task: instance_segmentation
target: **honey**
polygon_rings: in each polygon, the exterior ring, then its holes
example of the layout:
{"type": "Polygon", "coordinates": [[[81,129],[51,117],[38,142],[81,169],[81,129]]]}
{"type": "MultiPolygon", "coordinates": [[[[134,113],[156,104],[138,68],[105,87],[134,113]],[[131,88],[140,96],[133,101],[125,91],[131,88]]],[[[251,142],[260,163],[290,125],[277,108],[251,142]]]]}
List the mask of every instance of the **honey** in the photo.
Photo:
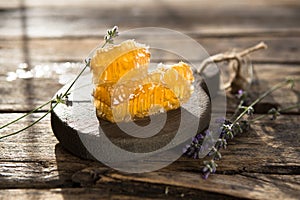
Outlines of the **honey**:
{"type": "Polygon", "coordinates": [[[128,40],[117,46],[107,49],[98,50],[92,59],[91,64],[91,68],[93,72],[93,79],[95,84],[95,88],[93,93],[94,99],[94,104],[96,108],[98,117],[105,119],[111,122],[130,121],[157,113],[179,108],[181,104],[187,102],[193,91],[192,83],[194,79],[192,71],[189,65],[183,62],[173,65],[167,65],[159,64],[156,70],[148,73],[148,66],[150,59],[150,54],[147,46],[136,43],[132,40],[128,40]]]}

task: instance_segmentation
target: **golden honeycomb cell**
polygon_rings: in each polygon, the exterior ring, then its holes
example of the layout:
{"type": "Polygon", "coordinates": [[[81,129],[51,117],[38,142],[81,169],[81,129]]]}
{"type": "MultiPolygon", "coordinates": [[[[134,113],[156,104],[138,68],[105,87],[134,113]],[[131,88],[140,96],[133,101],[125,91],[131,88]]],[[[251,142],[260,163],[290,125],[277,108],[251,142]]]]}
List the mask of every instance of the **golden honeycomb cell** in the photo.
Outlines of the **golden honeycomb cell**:
{"type": "Polygon", "coordinates": [[[166,71],[171,68],[177,71],[179,75],[181,75],[184,79],[190,81],[188,82],[193,82],[194,80],[193,71],[192,73],[191,67],[187,64],[181,61],[177,64],[169,65],[164,65],[162,64],[158,65],[158,70],[166,71]]]}
{"type": "Polygon", "coordinates": [[[93,73],[93,80],[94,84],[98,84],[106,82],[116,82],[128,72],[133,69],[139,70],[142,73],[147,73],[149,61],[150,61],[150,54],[147,46],[137,43],[133,40],[128,40],[123,42],[119,45],[115,45],[111,47],[103,48],[98,49],[94,55],[91,60],[91,69],[93,73]]]}
{"type": "Polygon", "coordinates": [[[102,118],[112,122],[129,121],[133,120],[154,114],[160,112],[178,108],[180,104],[175,94],[168,88],[162,85],[155,83],[149,83],[136,88],[129,98],[120,101],[118,94],[114,94],[112,95],[105,89],[104,91],[108,92],[103,96],[106,96],[106,101],[102,101],[95,98],[95,105],[97,109],[97,115],[102,118]],[[107,100],[111,98],[118,99],[117,102],[112,101],[111,103],[107,104],[107,100]]]}

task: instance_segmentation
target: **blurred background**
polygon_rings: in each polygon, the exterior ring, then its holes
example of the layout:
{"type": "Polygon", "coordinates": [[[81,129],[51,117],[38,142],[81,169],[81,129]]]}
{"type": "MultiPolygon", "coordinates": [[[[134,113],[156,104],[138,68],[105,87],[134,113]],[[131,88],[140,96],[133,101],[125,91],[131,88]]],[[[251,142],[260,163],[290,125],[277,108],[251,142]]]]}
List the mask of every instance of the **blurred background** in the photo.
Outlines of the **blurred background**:
{"type": "Polygon", "coordinates": [[[117,25],[121,32],[135,28],[146,27],[159,27],[168,28],[185,33],[200,43],[210,55],[230,50],[234,48],[242,49],[256,44],[261,41],[265,41],[270,48],[266,51],[261,51],[254,54],[252,62],[258,64],[273,68],[278,64],[287,65],[299,72],[299,67],[295,68],[300,62],[299,54],[300,42],[300,4],[298,0],[243,0],[218,1],[204,0],[146,0],[140,1],[118,0],[114,1],[58,0],[44,1],[34,0],[12,0],[8,1],[0,0],[0,69],[1,83],[0,94],[7,94],[1,99],[2,109],[7,110],[22,109],[29,109],[46,101],[64,84],[76,75],[81,66],[81,62],[86,58],[90,51],[100,44],[107,29],[117,25]],[[50,85],[47,91],[41,87],[41,83],[50,85]],[[21,86],[16,88],[15,84],[21,86]]]}
{"type": "Polygon", "coordinates": [[[31,0],[0,0],[0,73],[1,77],[0,82],[4,87],[0,88],[1,94],[11,94],[1,99],[2,108],[10,110],[14,108],[21,109],[30,108],[43,102],[48,99],[64,84],[74,76],[80,67],[80,63],[94,47],[100,44],[107,29],[115,25],[119,26],[120,32],[134,28],[147,27],[161,27],[173,29],[187,34],[200,43],[210,54],[214,54],[236,48],[245,48],[264,40],[269,45],[269,50],[256,53],[252,62],[262,64],[290,64],[294,65],[299,63],[300,33],[300,4],[298,0],[246,0],[242,1],[238,0],[222,1],[212,0],[148,0],[138,1],[120,0],[110,1],[104,0],[100,1],[72,0],[53,0],[49,1],[31,0]],[[49,90],[39,89],[41,82],[49,84],[49,90]],[[25,92],[27,101],[22,100],[25,92]],[[20,88],[15,89],[15,84],[20,85],[20,88]],[[27,86],[24,86],[24,78],[27,86]]]}

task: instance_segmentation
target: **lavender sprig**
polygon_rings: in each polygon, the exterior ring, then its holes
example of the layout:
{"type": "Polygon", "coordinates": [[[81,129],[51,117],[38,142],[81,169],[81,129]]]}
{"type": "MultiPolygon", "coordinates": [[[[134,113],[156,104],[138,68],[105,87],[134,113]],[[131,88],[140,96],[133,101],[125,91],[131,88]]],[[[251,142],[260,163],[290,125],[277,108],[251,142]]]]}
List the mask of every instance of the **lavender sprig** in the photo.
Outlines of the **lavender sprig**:
{"type": "MultiPolygon", "coordinates": [[[[287,85],[294,87],[295,81],[291,79],[287,79],[287,80],[276,85],[271,88],[261,95],[254,101],[248,106],[243,106],[244,103],[247,97],[247,93],[243,91],[239,91],[237,97],[241,100],[234,114],[234,119],[229,120],[222,119],[217,121],[220,123],[220,134],[219,138],[216,143],[211,150],[207,155],[210,159],[203,162],[204,166],[202,169],[202,178],[207,179],[209,175],[215,173],[217,168],[215,161],[219,160],[223,157],[220,152],[221,149],[226,149],[227,145],[227,140],[232,139],[237,135],[245,132],[249,130],[250,124],[267,116],[272,115],[271,119],[275,119],[279,116],[281,112],[289,110],[300,107],[300,103],[280,110],[272,109],[266,114],[250,120],[244,120],[242,119],[245,115],[252,116],[254,112],[254,106],[268,95],[273,92],[287,85]],[[242,112],[239,111],[242,110],[242,112]]],[[[203,147],[203,143],[204,139],[207,134],[198,133],[193,139],[192,143],[185,148],[184,154],[190,157],[199,158],[199,155],[203,147]]],[[[204,133],[210,133],[207,129],[204,133]]]]}
{"type": "Polygon", "coordinates": [[[104,37],[105,42],[102,47],[103,48],[106,44],[110,43],[108,44],[113,44],[114,40],[113,39],[117,37],[118,35],[119,37],[118,26],[114,26],[112,29],[108,29],[107,32],[107,33],[104,37]]]}
{"type": "MultiPolygon", "coordinates": [[[[27,126],[19,130],[9,134],[2,136],[0,136],[0,140],[17,134],[35,125],[36,124],[48,115],[57,105],[61,103],[65,104],[68,103],[68,98],[71,89],[76,82],[83,73],[90,65],[91,58],[87,58],[85,61],[85,65],[84,67],[73,81],[66,91],[63,93],[58,95],[53,99],[51,99],[45,103],[37,107],[31,111],[12,121],[0,127],[0,130],[10,125],[15,123],[24,118],[38,111],[42,108],[48,105],[50,105],[50,109],[47,110],[47,112],[35,121],[27,126]]],[[[105,42],[102,46],[101,48],[105,47],[107,44],[111,44],[113,43],[113,39],[117,37],[119,35],[118,28],[119,27],[115,26],[111,29],[107,30],[107,34],[104,37],[105,42]]]]}

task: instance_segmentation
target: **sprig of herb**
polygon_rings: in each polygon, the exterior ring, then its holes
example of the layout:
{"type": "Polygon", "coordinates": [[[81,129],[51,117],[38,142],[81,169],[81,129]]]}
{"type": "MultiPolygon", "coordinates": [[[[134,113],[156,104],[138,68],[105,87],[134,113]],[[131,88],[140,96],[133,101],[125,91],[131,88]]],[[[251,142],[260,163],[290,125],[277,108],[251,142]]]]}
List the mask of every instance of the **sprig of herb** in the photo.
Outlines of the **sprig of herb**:
{"type": "MultiPolygon", "coordinates": [[[[300,108],[300,104],[293,105],[282,109],[271,109],[267,114],[257,117],[253,119],[245,120],[243,119],[245,115],[253,116],[252,115],[254,112],[254,106],[262,100],[267,96],[273,92],[287,85],[294,86],[296,80],[288,79],[284,81],[277,84],[265,92],[261,95],[248,106],[243,106],[244,102],[247,97],[247,93],[243,91],[239,91],[238,95],[240,102],[234,114],[234,118],[230,120],[223,119],[218,121],[220,124],[220,136],[216,143],[212,148],[208,154],[209,159],[203,162],[204,166],[202,169],[202,174],[204,179],[207,179],[210,174],[216,172],[218,166],[215,161],[220,160],[222,156],[220,152],[221,149],[226,149],[228,140],[233,138],[237,135],[245,132],[249,130],[251,124],[261,119],[271,115],[271,119],[275,119],[279,116],[281,112],[286,111],[297,108],[300,108]],[[241,112],[240,110],[244,110],[241,112]]],[[[199,158],[199,155],[203,148],[206,148],[202,145],[204,140],[204,139],[211,131],[207,130],[203,133],[199,133],[193,138],[192,143],[185,148],[184,154],[190,157],[199,158]]]]}
{"type": "Polygon", "coordinates": [[[295,84],[293,79],[288,79],[282,82],[277,84],[271,88],[261,95],[254,101],[248,106],[244,108],[244,110],[233,122],[233,124],[236,124],[247,112],[249,115],[249,111],[251,114],[251,110],[253,114],[254,109],[253,107],[259,102],[271,93],[276,90],[283,87],[283,86],[290,85],[291,87],[291,89],[294,85],[295,84]]]}
{"type": "Polygon", "coordinates": [[[115,26],[111,29],[106,31],[108,32],[107,33],[104,37],[105,42],[102,47],[103,48],[107,43],[112,44],[113,44],[114,40],[113,39],[117,37],[118,36],[119,36],[118,28],[119,27],[115,26]]]}
{"type": "Polygon", "coordinates": [[[251,123],[257,122],[259,120],[265,118],[269,116],[271,116],[270,119],[272,120],[276,120],[279,115],[283,112],[284,112],[295,109],[296,108],[300,108],[300,103],[298,104],[292,105],[285,108],[279,109],[273,108],[268,111],[268,113],[257,117],[250,120],[248,121],[251,123]]]}
{"type": "MultiPolygon", "coordinates": [[[[68,96],[70,95],[70,91],[71,89],[79,78],[83,73],[90,65],[91,58],[87,58],[85,61],[85,65],[84,67],[76,77],[68,88],[65,92],[56,96],[56,97],[37,107],[31,111],[16,119],[0,127],[0,130],[10,125],[15,123],[24,118],[38,111],[42,108],[48,105],[50,105],[50,109],[43,115],[35,121],[27,126],[19,130],[9,134],[2,136],[0,136],[0,140],[17,134],[35,125],[36,124],[48,115],[58,104],[62,103],[66,104],[67,102],[68,96]]],[[[117,37],[119,35],[118,28],[119,27],[115,26],[111,29],[107,30],[107,34],[104,37],[104,41],[105,41],[101,48],[104,48],[107,44],[111,44],[113,43],[113,39],[117,37]]]]}

